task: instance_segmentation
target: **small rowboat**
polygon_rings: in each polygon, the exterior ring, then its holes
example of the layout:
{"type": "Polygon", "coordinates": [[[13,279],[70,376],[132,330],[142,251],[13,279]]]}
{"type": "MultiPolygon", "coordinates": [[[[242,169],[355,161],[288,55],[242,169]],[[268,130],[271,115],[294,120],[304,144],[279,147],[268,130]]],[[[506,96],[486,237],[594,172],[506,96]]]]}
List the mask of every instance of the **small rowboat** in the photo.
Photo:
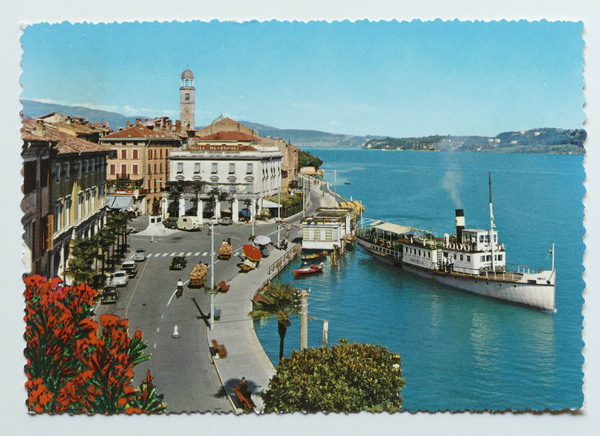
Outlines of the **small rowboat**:
{"type": "Polygon", "coordinates": [[[316,273],[322,271],[324,265],[325,264],[321,263],[318,265],[309,265],[298,269],[294,269],[294,276],[296,277],[302,275],[311,274],[316,273]]]}
{"type": "Polygon", "coordinates": [[[321,258],[327,255],[328,253],[329,252],[325,250],[319,253],[310,254],[303,256],[301,256],[301,260],[304,261],[309,261],[321,258]]]}

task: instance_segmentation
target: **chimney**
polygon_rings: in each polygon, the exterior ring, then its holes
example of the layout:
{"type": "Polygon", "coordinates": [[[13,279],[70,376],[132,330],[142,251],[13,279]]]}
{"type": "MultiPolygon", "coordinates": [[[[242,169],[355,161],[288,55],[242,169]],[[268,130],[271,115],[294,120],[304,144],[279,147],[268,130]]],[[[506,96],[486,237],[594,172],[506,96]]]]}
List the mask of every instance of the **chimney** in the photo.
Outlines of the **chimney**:
{"type": "Polygon", "coordinates": [[[462,242],[462,232],[465,227],[465,223],[464,210],[462,209],[456,209],[455,212],[456,236],[457,234],[457,243],[461,244],[462,242]]]}
{"type": "Polygon", "coordinates": [[[131,126],[131,124],[129,120],[126,120],[126,128],[132,127],[131,126]]]}
{"type": "Polygon", "coordinates": [[[142,123],[140,118],[136,118],[136,125],[141,125],[141,123],[142,123]]]}
{"type": "Polygon", "coordinates": [[[176,131],[179,132],[182,130],[181,127],[181,120],[176,120],[176,131]]]}
{"type": "Polygon", "coordinates": [[[167,124],[167,129],[168,131],[172,131],[172,120],[170,119],[168,119],[166,120],[167,124]]]}
{"type": "Polygon", "coordinates": [[[39,119],[37,119],[36,122],[34,134],[37,136],[44,136],[45,131],[44,130],[44,124],[43,120],[39,119]]]}

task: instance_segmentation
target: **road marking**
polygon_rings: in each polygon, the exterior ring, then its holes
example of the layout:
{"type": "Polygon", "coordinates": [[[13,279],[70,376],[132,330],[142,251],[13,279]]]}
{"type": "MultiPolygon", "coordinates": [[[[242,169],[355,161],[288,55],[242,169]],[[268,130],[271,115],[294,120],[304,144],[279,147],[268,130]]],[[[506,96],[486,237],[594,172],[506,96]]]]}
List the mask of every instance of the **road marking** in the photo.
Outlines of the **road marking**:
{"type": "Polygon", "coordinates": [[[157,334],[158,333],[160,332],[160,328],[159,326],[156,330],[157,334]]]}
{"type": "Polygon", "coordinates": [[[173,257],[177,255],[177,254],[178,253],[174,252],[170,254],[170,257],[173,257]]]}
{"type": "Polygon", "coordinates": [[[202,256],[207,256],[208,252],[204,252],[203,254],[202,252],[202,256]]]}
{"type": "Polygon", "coordinates": [[[196,252],[195,254],[194,252],[194,256],[199,256],[200,254],[200,252],[196,252]]]}
{"type": "Polygon", "coordinates": [[[169,299],[168,304],[167,302],[167,307],[169,306],[174,296],[176,295],[177,291],[178,290],[175,290],[169,299]]]}
{"type": "Polygon", "coordinates": [[[165,257],[169,254],[167,253],[165,253],[161,256],[164,257],[165,257]]]}
{"type": "Polygon", "coordinates": [[[166,315],[162,314],[161,317],[161,319],[164,319],[164,316],[166,315]]]}
{"type": "Polygon", "coordinates": [[[156,349],[157,344],[155,343],[154,342],[153,348],[156,349]]]}
{"type": "Polygon", "coordinates": [[[192,256],[192,252],[190,252],[185,255],[189,257],[190,256],[192,256]]]}

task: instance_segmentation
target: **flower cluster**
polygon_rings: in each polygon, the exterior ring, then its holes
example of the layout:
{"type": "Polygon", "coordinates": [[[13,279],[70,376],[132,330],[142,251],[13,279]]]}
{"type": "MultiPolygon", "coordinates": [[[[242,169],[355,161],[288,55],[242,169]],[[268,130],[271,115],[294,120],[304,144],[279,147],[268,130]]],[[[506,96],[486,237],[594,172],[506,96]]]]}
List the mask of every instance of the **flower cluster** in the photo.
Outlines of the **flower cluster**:
{"type": "Polygon", "coordinates": [[[159,413],[167,410],[161,395],[156,394],[149,374],[137,390],[132,385],[134,366],[151,357],[143,352],[146,346],[142,339],[142,331],[136,331],[131,339],[128,334],[128,321],[114,315],[102,315],[99,323],[89,318],[93,299],[97,295],[97,291],[84,284],[73,286],[64,286],[61,279],[55,278],[48,280],[38,275],[24,278],[26,286],[24,294],[26,301],[25,317],[26,325],[25,337],[27,345],[24,352],[27,362],[25,368],[27,377],[26,388],[28,392],[27,406],[30,411],[36,413],[159,413]]]}

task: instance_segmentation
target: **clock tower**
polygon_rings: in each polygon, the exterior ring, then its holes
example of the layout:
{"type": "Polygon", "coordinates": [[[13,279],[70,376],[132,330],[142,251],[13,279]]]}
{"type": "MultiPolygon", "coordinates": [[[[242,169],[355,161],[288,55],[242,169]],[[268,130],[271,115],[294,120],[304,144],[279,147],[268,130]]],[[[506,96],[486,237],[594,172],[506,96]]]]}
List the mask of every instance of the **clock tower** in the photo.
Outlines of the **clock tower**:
{"type": "Polygon", "coordinates": [[[182,72],[181,76],[180,99],[180,119],[182,127],[185,128],[194,129],[195,123],[195,97],[194,76],[191,70],[187,69],[182,72]]]}

